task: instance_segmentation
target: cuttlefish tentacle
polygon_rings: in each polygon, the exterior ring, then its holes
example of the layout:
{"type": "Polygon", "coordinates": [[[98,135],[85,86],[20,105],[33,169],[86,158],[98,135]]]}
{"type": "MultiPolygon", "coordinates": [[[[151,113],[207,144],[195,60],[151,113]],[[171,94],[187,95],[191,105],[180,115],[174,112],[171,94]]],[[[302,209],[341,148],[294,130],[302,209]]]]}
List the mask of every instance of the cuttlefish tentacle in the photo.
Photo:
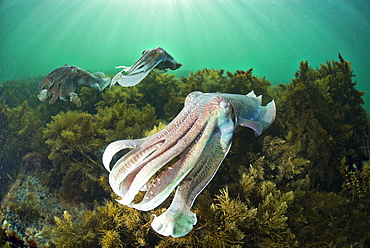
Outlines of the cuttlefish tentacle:
{"type": "MultiPolygon", "coordinates": [[[[207,112],[196,109],[184,108],[182,113],[180,113],[179,118],[175,118],[166,128],[156,134],[143,145],[118,161],[111,172],[109,179],[113,189],[122,199],[117,201],[125,205],[129,204],[140,190],[155,173],[163,166],[175,157],[179,155],[191,144],[198,134],[203,122],[202,117],[195,113],[203,112],[206,118],[208,116],[207,112]],[[160,144],[154,150],[152,144],[160,144]]],[[[185,104],[186,105],[191,102],[192,96],[189,96],[185,104]]],[[[203,105],[197,105],[202,109],[203,105]]]]}
{"type": "MultiPolygon", "coordinates": [[[[206,144],[213,135],[214,129],[218,129],[217,122],[213,119],[219,118],[208,114],[201,117],[202,123],[195,128],[200,135],[189,145],[188,149],[183,152],[179,158],[181,159],[161,173],[152,183],[149,189],[141,202],[136,204],[130,204],[129,206],[140,210],[147,211],[153,209],[163,202],[168,197],[172,191],[187,175],[202,157],[201,151],[207,147],[206,144]]],[[[216,98],[214,100],[215,104],[212,105],[212,108],[228,108],[228,103],[216,98]]],[[[234,126],[233,122],[230,122],[229,130],[233,131],[234,126]]],[[[208,108],[205,112],[207,113],[211,112],[215,112],[215,110],[208,108]]],[[[225,109],[225,115],[229,113],[229,109],[225,109]]],[[[218,114],[224,113],[217,111],[218,114]]]]}
{"type": "Polygon", "coordinates": [[[155,208],[169,196],[173,189],[178,187],[171,205],[166,212],[154,219],[152,223],[153,229],[163,235],[170,235],[174,237],[182,237],[191,231],[197,220],[195,215],[190,209],[196,197],[212,179],[229,150],[234,130],[238,126],[250,127],[258,135],[272,124],[275,118],[276,107],[273,101],[266,106],[261,106],[262,99],[252,92],[247,95],[222,94],[193,92],[186,99],[184,108],[174,120],[158,133],[141,140],[115,142],[108,146],[103,157],[105,167],[109,170],[109,165],[114,155],[120,150],[127,148],[134,148],[116,162],[110,174],[109,181],[114,192],[122,198],[119,202],[125,205],[146,211],[155,208]],[[160,173],[154,180],[150,179],[163,167],[175,158],[179,159],[160,173]],[[141,201],[133,203],[134,198],[141,189],[147,191],[141,201]]]}
{"type": "MultiPolygon", "coordinates": [[[[151,160],[158,160],[162,159],[160,162],[164,163],[164,156],[158,158],[158,156],[164,153],[171,148],[180,150],[177,153],[182,151],[181,143],[176,143],[169,137],[171,133],[180,136],[175,138],[178,140],[183,136],[183,133],[187,133],[190,128],[183,123],[188,123],[188,119],[184,119],[175,119],[166,128],[152,136],[144,139],[138,142],[134,145],[127,144],[128,141],[121,141],[108,146],[103,156],[103,161],[106,168],[109,168],[110,161],[115,153],[124,148],[136,148],[116,162],[110,174],[110,182],[113,189],[119,196],[124,197],[128,191],[123,191],[121,188],[127,176],[137,168],[151,160]],[[179,146],[173,147],[176,144],[179,146]],[[145,141],[147,142],[140,142],[145,141]]],[[[183,116],[191,116],[191,112],[190,109],[183,109],[183,116]]]]}
{"type": "Polygon", "coordinates": [[[196,197],[208,184],[214,176],[229,150],[231,146],[231,142],[235,125],[232,115],[229,111],[218,112],[218,115],[214,117],[215,121],[210,126],[210,133],[204,133],[199,144],[200,148],[194,151],[197,157],[191,170],[186,177],[178,186],[173,200],[169,208],[162,214],[154,219],[151,225],[154,230],[160,234],[166,236],[181,237],[189,233],[197,221],[196,215],[190,210],[196,197]]]}
{"type": "Polygon", "coordinates": [[[134,172],[131,173],[132,177],[129,176],[128,178],[133,178],[131,185],[125,184],[126,188],[122,190],[127,190],[127,194],[124,198],[127,202],[131,202],[135,196],[146,182],[160,169],[167,163],[177,156],[181,154],[185,149],[191,145],[196,137],[200,130],[204,128],[202,118],[196,118],[196,120],[189,130],[182,135],[178,136],[178,140],[175,138],[176,143],[171,147],[165,151],[161,151],[158,155],[158,157],[149,161],[148,163],[144,163],[136,168],[134,172]]]}
{"type": "Polygon", "coordinates": [[[135,62],[133,66],[129,67],[128,68],[126,72],[128,74],[134,75],[136,74],[149,72],[157,65],[162,61],[166,59],[165,51],[161,48],[157,48],[157,49],[144,50],[141,58],[136,62],[135,62]]]}
{"type": "Polygon", "coordinates": [[[51,101],[50,99],[49,104],[52,104],[58,99],[59,95],[59,87],[61,83],[61,81],[58,81],[54,83],[50,89],[52,99],[51,97],[51,101]]]}
{"type": "Polygon", "coordinates": [[[65,65],[61,67],[54,70],[50,73],[40,82],[38,86],[38,90],[41,91],[44,86],[47,85],[48,95],[51,96],[50,104],[53,104],[57,99],[60,95],[62,86],[63,86],[67,83],[66,78],[76,73],[76,68],[73,66],[68,66],[66,63],[65,65]]]}
{"type": "Polygon", "coordinates": [[[127,148],[135,148],[139,146],[144,143],[147,139],[148,138],[143,138],[145,139],[124,140],[120,140],[110,143],[105,150],[105,151],[102,158],[103,164],[108,171],[111,171],[110,167],[110,163],[116,153],[127,148]]]}

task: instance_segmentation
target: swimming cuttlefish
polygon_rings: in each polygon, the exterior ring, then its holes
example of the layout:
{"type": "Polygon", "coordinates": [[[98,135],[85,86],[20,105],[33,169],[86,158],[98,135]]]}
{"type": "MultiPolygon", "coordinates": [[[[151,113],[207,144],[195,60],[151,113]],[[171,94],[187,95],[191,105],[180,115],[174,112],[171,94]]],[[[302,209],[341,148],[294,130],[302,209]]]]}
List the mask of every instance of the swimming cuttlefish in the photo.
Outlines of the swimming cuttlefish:
{"type": "Polygon", "coordinates": [[[122,66],[116,68],[124,68],[123,70],[115,75],[112,80],[102,72],[91,73],[76,66],[65,65],[52,71],[40,82],[38,88],[39,92],[38,97],[40,101],[45,101],[50,98],[49,104],[52,104],[59,98],[66,101],[67,96],[76,106],[80,107],[83,104],[76,93],[75,93],[77,86],[82,85],[89,87],[96,88],[101,91],[108,85],[113,85],[118,82],[121,86],[134,86],[144,79],[152,70],[162,73],[167,71],[168,69],[175,70],[181,67],[183,65],[175,61],[173,57],[162,48],[160,47],[154,49],[144,50],[141,58],[130,67],[122,66]],[[47,89],[43,89],[45,85],[47,89]]]}
{"type": "Polygon", "coordinates": [[[181,67],[183,65],[175,61],[173,57],[160,47],[152,49],[144,50],[141,58],[130,67],[123,66],[119,66],[115,68],[123,68],[123,70],[114,76],[111,82],[111,86],[118,82],[122,86],[128,87],[129,86],[134,86],[140,82],[153,70],[159,73],[165,73],[168,69],[175,70],[181,67]]]}
{"type": "Polygon", "coordinates": [[[190,93],[185,100],[185,106],[175,119],[168,124],[165,128],[153,135],[142,139],[126,140],[118,140],[108,145],[103,155],[103,163],[106,169],[110,171],[109,182],[112,189],[121,199],[117,200],[121,204],[143,211],[148,211],[158,207],[177,187],[172,203],[164,213],[155,217],[151,225],[154,230],[163,236],[181,237],[189,233],[197,221],[196,214],[190,210],[196,198],[212,179],[229,150],[234,131],[239,126],[248,127],[254,130],[255,134],[259,135],[271,125],[275,118],[276,109],[274,101],[262,107],[262,96],[256,96],[253,91],[246,95],[194,92],[190,93]],[[133,149],[117,160],[110,170],[112,157],[118,152],[128,148],[133,149]],[[140,202],[135,197],[141,191],[147,191],[140,202]],[[161,169],[170,163],[169,167],[161,169]],[[179,159],[172,163],[175,158],[179,159]]]}
{"type": "Polygon", "coordinates": [[[110,84],[111,80],[108,76],[101,72],[91,73],[73,65],[71,66],[65,64],[65,65],[56,69],[51,72],[45,77],[41,81],[38,86],[39,93],[38,96],[39,100],[43,102],[50,98],[52,99],[48,102],[52,104],[59,98],[65,101],[68,96],[69,100],[74,103],[78,108],[83,104],[76,93],[75,93],[77,86],[82,85],[93,88],[95,88],[101,91],[110,84]],[[45,85],[47,89],[43,89],[45,85]]]}

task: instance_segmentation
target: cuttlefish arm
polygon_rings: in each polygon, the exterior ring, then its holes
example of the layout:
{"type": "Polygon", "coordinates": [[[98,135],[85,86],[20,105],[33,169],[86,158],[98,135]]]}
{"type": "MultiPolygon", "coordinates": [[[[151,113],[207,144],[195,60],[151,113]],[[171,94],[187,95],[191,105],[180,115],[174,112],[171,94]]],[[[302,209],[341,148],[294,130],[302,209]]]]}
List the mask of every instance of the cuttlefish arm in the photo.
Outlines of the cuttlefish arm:
{"type": "MultiPolygon", "coordinates": [[[[139,191],[159,169],[175,157],[180,155],[196,138],[202,123],[203,122],[199,115],[199,112],[205,112],[196,108],[203,108],[203,105],[198,104],[194,106],[192,102],[199,99],[188,95],[184,108],[174,120],[159,132],[146,138],[140,145],[136,147],[117,161],[110,172],[109,179],[110,184],[114,192],[121,197],[120,203],[124,205],[129,205],[139,191]]],[[[109,167],[111,159],[118,150],[117,145],[111,146],[109,144],[103,155],[103,159],[105,167],[109,167]],[[107,156],[104,154],[111,154],[107,156]]]]}
{"type": "Polygon", "coordinates": [[[123,70],[114,76],[111,82],[111,86],[118,82],[122,86],[126,87],[135,85],[142,81],[153,69],[157,69],[161,71],[165,71],[169,69],[174,70],[179,68],[183,65],[175,61],[173,57],[169,54],[162,48],[158,47],[153,49],[144,50],[141,58],[130,67],[120,66],[115,68],[123,68],[123,70]]]}
{"type": "Polygon", "coordinates": [[[192,169],[181,182],[178,186],[173,200],[169,208],[162,214],[154,219],[151,225],[154,230],[160,234],[165,236],[180,237],[184,236],[190,232],[197,221],[196,215],[190,209],[195,199],[199,194],[208,184],[214,176],[229,150],[231,146],[231,142],[235,125],[232,118],[232,112],[226,112],[224,111],[219,113],[220,115],[216,117],[213,125],[210,125],[208,132],[202,134],[198,145],[192,149],[194,157],[192,169]]]}
{"type": "Polygon", "coordinates": [[[204,111],[208,115],[200,115],[197,126],[193,128],[197,130],[196,138],[180,156],[179,160],[164,171],[153,181],[142,201],[136,204],[130,204],[129,206],[140,210],[147,211],[153,209],[163,202],[168,197],[172,191],[185,177],[188,178],[188,173],[202,161],[206,157],[202,151],[212,149],[216,146],[215,142],[209,142],[214,140],[217,132],[221,133],[223,142],[219,140],[224,150],[228,150],[234,128],[234,123],[231,119],[230,114],[230,103],[219,97],[212,99],[212,103],[204,111]],[[221,121],[225,122],[221,126],[221,121]]]}
{"type": "Polygon", "coordinates": [[[210,138],[204,143],[200,141],[202,149],[196,149],[198,157],[192,170],[178,186],[173,200],[170,206],[162,215],[155,217],[151,225],[154,230],[160,234],[165,236],[180,237],[185,235],[190,232],[197,221],[196,216],[190,209],[195,199],[211,180],[217,171],[220,165],[230,149],[233,132],[237,125],[248,127],[254,130],[257,135],[270,126],[274,120],[276,107],[273,101],[263,108],[261,105],[261,97],[256,97],[253,91],[246,96],[227,94],[220,94],[231,104],[234,117],[230,114],[227,118],[218,116],[216,124],[217,127],[211,135],[207,134],[204,136],[210,138]]]}
{"type": "Polygon", "coordinates": [[[103,156],[104,165],[109,169],[110,162],[116,152],[129,146],[133,149],[116,162],[110,174],[109,179],[110,184],[115,193],[121,197],[120,203],[144,211],[150,210],[158,206],[169,196],[173,189],[178,187],[172,203],[168,210],[153,220],[152,228],[162,235],[170,235],[174,237],[181,237],[191,231],[197,220],[195,215],[190,209],[195,199],[213,177],[230,148],[233,133],[237,125],[250,127],[258,134],[267,128],[275,118],[275,106],[273,101],[265,107],[261,107],[261,99],[252,92],[246,96],[240,95],[193,92],[186,99],[184,108],[176,118],[161,131],[147,138],[130,143],[130,141],[121,141],[112,143],[106,150],[103,156]],[[180,158],[153,179],[154,174],[176,157],[180,158]],[[140,190],[148,191],[142,199],[134,202],[134,198],[140,190]]]}

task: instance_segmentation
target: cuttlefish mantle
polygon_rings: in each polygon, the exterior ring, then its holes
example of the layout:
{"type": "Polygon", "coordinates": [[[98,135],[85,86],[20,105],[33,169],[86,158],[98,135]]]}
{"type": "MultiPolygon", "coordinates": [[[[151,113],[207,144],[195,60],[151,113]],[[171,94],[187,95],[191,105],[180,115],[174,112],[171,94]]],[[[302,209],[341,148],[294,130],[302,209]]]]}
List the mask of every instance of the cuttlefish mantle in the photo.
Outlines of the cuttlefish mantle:
{"type": "Polygon", "coordinates": [[[152,70],[163,73],[167,71],[168,69],[175,70],[181,67],[183,65],[175,61],[173,57],[162,48],[158,47],[153,49],[144,50],[141,58],[130,67],[123,66],[119,66],[115,68],[123,68],[123,70],[114,76],[111,82],[111,87],[118,82],[122,86],[126,87],[135,85],[142,81],[152,70]]]}
{"type": "Polygon", "coordinates": [[[227,94],[192,92],[187,96],[184,107],[174,120],[169,123],[165,128],[153,135],[142,139],[116,141],[108,145],[103,155],[103,163],[106,169],[110,171],[109,182],[112,189],[121,199],[117,200],[121,204],[143,211],[148,211],[160,206],[176,187],[176,192],[169,208],[161,216],[156,216],[151,224],[152,228],[158,233],[165,236],[180,237],[184,236],[190,232],[197,221],[196,214],[190,210],[196,198],[212,179],[229,150],[234,131],[239,126],[249,127],[254,130],[255,134],[259,135],[271,125],[275,118],[276,108],[273,100],[265,106],[261,105],[262,98],[255,95],[253,91],[246,95],[227,94]],[[110,164],[114,155],[118,152],[128,148],[132,149],[118,160],[110,170],[110,164]],[[147,191],[141,201],[132,202],[139,191],[147,191]],[[168,168],[161,170],[163,166],[172,163],[168,168]],[[160,172],[158,176],[153,179],[156,172],[160,172]]]}

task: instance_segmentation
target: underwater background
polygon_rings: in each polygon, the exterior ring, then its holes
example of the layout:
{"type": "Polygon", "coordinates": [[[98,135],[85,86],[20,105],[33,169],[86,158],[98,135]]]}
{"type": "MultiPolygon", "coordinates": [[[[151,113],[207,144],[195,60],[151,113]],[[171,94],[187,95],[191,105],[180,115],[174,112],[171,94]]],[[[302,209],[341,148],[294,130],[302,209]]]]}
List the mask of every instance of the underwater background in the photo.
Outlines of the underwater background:
{"type": "Polygon", "coordinates": [[[370,247],[370,181],[369,96],[370,46],[370,5],[369,1],[319,0],[302,1],[228,0],[135,0],[76,1],[0,0],[0,226],[0,247],[335,247],[370,247]],[[204,92],[218,92],[245,94],[252,90],[263,97],[263,105],[274,99],[276,103],[276,119],[272,126],[257,138],[251,129],[244,128],[234,134],[232,147],[212,181],[196,200],[192,209],[197,214],[198,222],[189,234],[181,238],[163,237],[149,227],[154,215],[159,215],[169,206],[171,198],[150,212],[140,211],[118,204],[108,182],[108,173],[102,165],[102,154],[107,145],[115,140],[147,137],[165,127],[181,111],[186,95],[197,90],[204,92]],[[101,92],[93,88],[79,87],[76,91],[82,102],[82,107],[58,99],[53,105],[37,99],[37,84],[51,71],[66,64],[75,65],[92,72],[101,71],[112,77],[119,70],[115,66],[133,64],[141,55],[142,50],[163,46],[183,67],[162,75],[152,72],[136,87],[123,87],[116,85],[101,92]]]}
{"type": "MultiPolygon", "coordinates": [[[[370,31],[369,1],[363,0],[354,1],[346,0],[312,0],[308,1],[284,0],[95,0],[60,0],[0,0],[0,47],[1,51],[0,70],[0,82],[7,80],[33,76],[45,75],[54,69],[65,64],[76,65],[89,71],[118,72],[114,66],[133,64],[142,50],[160,46],[164,48],[184,65],[178,73],[206,68],[212,69],[239,70],[246,70],[252,67],[257,75],[264,76],[274,84],[287,83],[292,79],[298,63],[303,60],[307,60],[315,67],[329,59],[335,59],[340,52],[346,60],[352,61],[357,76],[358,90],[369,91],[370,73],[370,31]]],[[[366,109],[370,109],[370,97],[366,93],[365,98],[366,109]]]]}

